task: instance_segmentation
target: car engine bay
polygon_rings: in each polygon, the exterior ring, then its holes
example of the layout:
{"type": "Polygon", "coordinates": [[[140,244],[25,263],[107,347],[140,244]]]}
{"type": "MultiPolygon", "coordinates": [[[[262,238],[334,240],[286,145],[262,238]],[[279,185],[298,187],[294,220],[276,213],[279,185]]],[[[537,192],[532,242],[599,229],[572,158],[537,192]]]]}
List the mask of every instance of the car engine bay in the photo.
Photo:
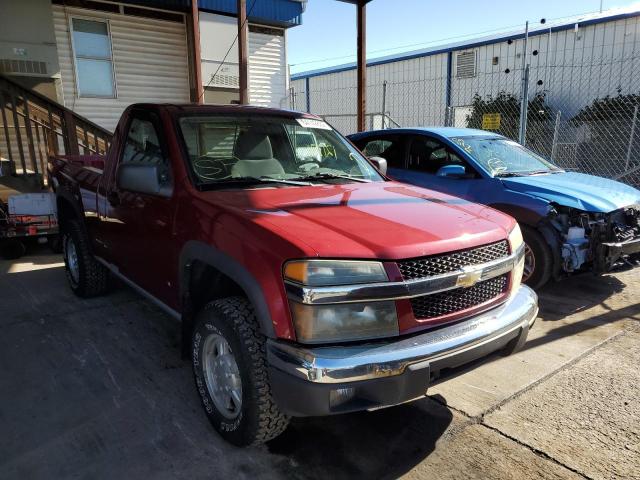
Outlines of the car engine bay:
{"type": "Polygon", "coordinates": [[[555,205],[550,217],[551,224],[557,232],[560,243],[561,270],[567,273],[579,271],[591,270],[595,273],[605,273],[626,266],[635,266],[640,265],[640,205],[629,206],[608,213],[588,212],[568,207],[555,205]]]}

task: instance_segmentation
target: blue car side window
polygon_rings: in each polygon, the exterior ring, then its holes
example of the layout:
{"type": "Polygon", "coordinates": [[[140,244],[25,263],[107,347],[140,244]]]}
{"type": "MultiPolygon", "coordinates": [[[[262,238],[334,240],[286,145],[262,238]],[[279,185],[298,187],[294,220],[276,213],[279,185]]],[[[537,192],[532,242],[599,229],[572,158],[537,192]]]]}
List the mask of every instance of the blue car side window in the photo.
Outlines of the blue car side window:
{"type": "Polygon", "coordinates": [[[408,169],[434,175],[443,167],[451,165],[459,165],[471,170],[463,160],[444,144],[434,139],[427,137],[414,137],[411,142],[408,161],[408,169]]]}

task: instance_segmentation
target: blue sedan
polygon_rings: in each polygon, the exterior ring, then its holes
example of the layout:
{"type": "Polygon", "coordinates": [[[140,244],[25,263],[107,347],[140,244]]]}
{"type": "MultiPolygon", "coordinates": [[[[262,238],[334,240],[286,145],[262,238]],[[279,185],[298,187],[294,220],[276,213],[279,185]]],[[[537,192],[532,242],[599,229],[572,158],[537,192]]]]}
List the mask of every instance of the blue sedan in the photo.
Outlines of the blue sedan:
{"type": "Polygon", "coordinates": [[[580,271],[607,272],[622,266],[632,267],[640,264],[640,191],[622,183],[590,175],[565,171],[514,141],[488,131],[442,127],[438,128],[413,128],[372,131],[352,135],[348,137],[367,157],[383,157],[387,163],[389,176],[393,179],[447,193],[469,201],[485,204],[512,215],[521,225],[526,245],[524,281],[534,288],[540,288],[551,278],[558,279],[567,274],[580,271]]]}

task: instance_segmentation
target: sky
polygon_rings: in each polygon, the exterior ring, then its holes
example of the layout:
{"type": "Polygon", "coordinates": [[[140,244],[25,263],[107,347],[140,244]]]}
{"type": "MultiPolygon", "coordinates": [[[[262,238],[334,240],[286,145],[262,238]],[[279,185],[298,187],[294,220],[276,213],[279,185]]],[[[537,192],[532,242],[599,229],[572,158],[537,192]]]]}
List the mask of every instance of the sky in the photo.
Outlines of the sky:
{"type": "MultiPolygon", "coordinates": [[[[640,9],[640,3],[636,0],[446,0],[373,0],[367,7],[367,55],[369,59],[497,33],[504,30],[511,31],[523,27],[526,20],[537,24],[543,17],[549,21],[586,13],[599,12],[601,2],[604,10],[635,5],[640,9]]],[[[335,0],[308,0],[302,25],[287,30],[287,60],[293,73],[347,63],[355,61],[356,41],[356,27],[355,6],[335,0]]]]}

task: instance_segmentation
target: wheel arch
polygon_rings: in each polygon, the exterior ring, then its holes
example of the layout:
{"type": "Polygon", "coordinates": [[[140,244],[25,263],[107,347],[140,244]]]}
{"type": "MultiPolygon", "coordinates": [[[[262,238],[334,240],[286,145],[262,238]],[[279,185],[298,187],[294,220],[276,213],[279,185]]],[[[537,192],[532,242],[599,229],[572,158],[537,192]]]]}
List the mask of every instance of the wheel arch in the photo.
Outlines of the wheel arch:
{"type": "Polygon", "coordinates": [[[489,205],[492,207],[515,218],[522,225],[536,230],[540,233],[548,245],[551,251],[553,259],[552,272],[552,277],[556,279],[560,277],[561,261],[560,247],[561,245],[561,239],[558,232],[553,226],[550,220],[550,215],[553,210],[553,206],[550,202],[527,195],[528,201],[526,206],[510,203],[496,203],[489,205]]]}
{"type": "Polygon", "coordinates": [[[81,203],[79,205],[79,200],[70,192],[63,188],[58,188],[56,195],[56,205],[58,222],[62,227],[68,220],[77,220],[84,226],[83,220],[84,216],[81,203]]]}
{"type": "Polygon", "coordinates": [[[190,340],[194,325],[194,320],[199,308],[203,307],[206,302],[227,296],[244,295],[252,305],[262,333],[269,338],[276,337],[268,305],[258,281],[244,266],[228,255],[212,246],[198,241],[189,241],[182,249],[179,262],[180,268],[179,275],[180,299],[182,306],[182,338],[183,354],[187,354],[190,349],[190,340]]]}

